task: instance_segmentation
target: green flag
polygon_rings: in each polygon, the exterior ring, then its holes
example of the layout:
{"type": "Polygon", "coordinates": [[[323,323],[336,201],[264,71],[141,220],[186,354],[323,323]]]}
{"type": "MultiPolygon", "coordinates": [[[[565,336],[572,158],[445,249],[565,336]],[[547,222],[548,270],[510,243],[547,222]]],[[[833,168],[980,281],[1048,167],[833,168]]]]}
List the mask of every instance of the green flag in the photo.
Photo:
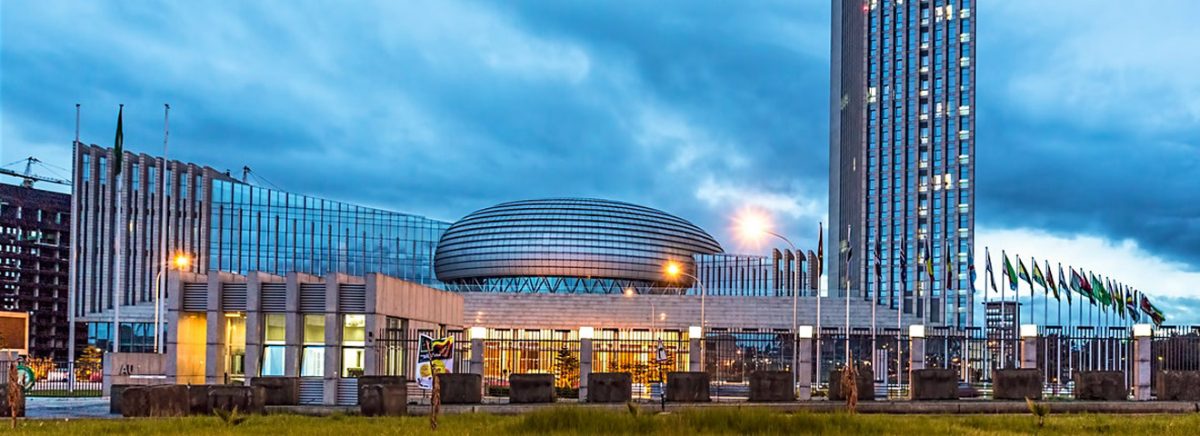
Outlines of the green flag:
{"type": "Polygon", "coordinates": [[[1040,267],[1035,258],[1031,258],[1031,262],[1033,266],[1033,272],[1032,279],[1044,288],[1044,293],[1047,294],[1049,293],[1047,282],[1043,273],[1040,267]]]}
{"type": "Polygon", "coordinates": [[[1097,300],[1104,306],[1110,306],[1112,302],[1110,295],[1104,287],[1103,283],[1093,274],[1091,274],[1092,288],[1097,300]]]}
{"type": "Polygon", "coordinates": [[[1018,285],[1016,273],[1004,250],[1002,250],[1003,265],[1005,269],[1005,275],[1008,280],[1010,289],[1014,291],[1018,290],[1018,285]]]}

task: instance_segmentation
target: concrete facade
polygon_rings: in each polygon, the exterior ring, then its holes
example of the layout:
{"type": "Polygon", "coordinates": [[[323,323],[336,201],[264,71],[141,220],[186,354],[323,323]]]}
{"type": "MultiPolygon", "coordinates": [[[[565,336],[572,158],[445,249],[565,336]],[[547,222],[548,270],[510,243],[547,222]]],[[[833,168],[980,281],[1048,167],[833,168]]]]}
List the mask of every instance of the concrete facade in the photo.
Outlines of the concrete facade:
{"type": "Polygon", "coordinates": [[[350,363],[342,361],[348,351],[362,350],[361,366],[352,369],[365,375],[382,375],[384,358],[376,336],[397,326],[413,330],[428,330],[438,334],[462,328],[463,298],[459,295],[378,274],[352,276],[336,273],[320,277],[297,273],[281,276],[258,273],[243,275],[220,272],[206,275],[172,272],[169,279],[167,309],[168,334],[165,373],[168,382],[203,384],[239,383],[248,378],[264,376],[264,355],[267,347],[283,347],[282,377],[301,377],[302,394],[319,395],[319,402],[326,404],[345,402],[357,395],[356,378],[345,374],[350,363]],[[305,316],[324,316],[324,334],[318,345],[324,358],[321,376],[301,374],[301,363],[307,342],[305,316]],[[283,341],[267,342],[267,317],[282,315],[285,321],[283,341]],[[346,320],[349,315],[364,316],[363,341],[343,336],[350,327],[346,320]]]}

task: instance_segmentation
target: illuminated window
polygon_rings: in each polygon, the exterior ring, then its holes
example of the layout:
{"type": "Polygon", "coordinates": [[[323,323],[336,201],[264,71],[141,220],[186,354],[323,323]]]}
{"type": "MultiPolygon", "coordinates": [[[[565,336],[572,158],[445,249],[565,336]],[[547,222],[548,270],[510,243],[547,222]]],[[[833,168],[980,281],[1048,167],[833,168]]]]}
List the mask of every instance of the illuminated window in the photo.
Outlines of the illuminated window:
{"type": "Polygon", "coordinates": [[[364,368],[366,319],[364,315],[356,315],[348,314],[344,316],[342,343],[342,377],[358,377],[363,375],[364,368]]]}
{"type": "Polygon", "coordinates": [[[303,346],[301,360],[301,377],[320,377],[324,375],[325,346],[325,315],[311,315],[304,315],[303,346]]]}
{"type": "Polygon", "coordinates": [[[261,370],[262,376],[281,376],[285,375],[284,365],[285,359],[286,324],[285,315],[281,314],[266,314],[265,317],[263,361],[261,370]]]}

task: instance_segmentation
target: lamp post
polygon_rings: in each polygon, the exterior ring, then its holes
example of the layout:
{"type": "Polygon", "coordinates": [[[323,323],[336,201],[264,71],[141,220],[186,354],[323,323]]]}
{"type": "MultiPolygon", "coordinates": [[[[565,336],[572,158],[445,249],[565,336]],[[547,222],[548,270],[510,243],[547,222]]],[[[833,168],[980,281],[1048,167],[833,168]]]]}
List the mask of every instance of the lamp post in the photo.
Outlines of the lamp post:
{"type": "Polygon", "coordinates": [[[163,348],[160,344],[160,336],[163,318],[161,311],[161,290],[162,274],[172,266],[181,271],[189,267],[191,262],[191,258],[184,254],[177,254],[171,261],[161,263],[155,276],[154,307],[154,353],[161,353],[163,348]]]}
{"type": "MultiPolygon", "coordinates": [[[[701,293],[700,325],[702,336],[706,330],[705,305],[706,289],[702,281],[694,275],[684,271],[682,266],[678,262],[670,261],[665,266],[665,272],[668,278],[674,278],[684,277],[692,279],[699,286],[701,293]]],[[[703,340],[701,340],[701,368],[704,364],[704,352],[706,348],[703,340]]]]}
{"type": "Polygon", "coordinates": [[[755,214],[749,214],[739,219],[743,233],[748,237],[753,238],[760,235],[768,235],[780,239],[788,246],[795,260],[793,271],[792,290],[792,330],[793,334],[792,359],[792,385],[794,391],[797,380],[796,367],[797,357],[796,336],[798,329],[798,307],[800,255],[795,248],[794,244],[786,237],[769,229],[766,221],[761,217],[755,214]]]}

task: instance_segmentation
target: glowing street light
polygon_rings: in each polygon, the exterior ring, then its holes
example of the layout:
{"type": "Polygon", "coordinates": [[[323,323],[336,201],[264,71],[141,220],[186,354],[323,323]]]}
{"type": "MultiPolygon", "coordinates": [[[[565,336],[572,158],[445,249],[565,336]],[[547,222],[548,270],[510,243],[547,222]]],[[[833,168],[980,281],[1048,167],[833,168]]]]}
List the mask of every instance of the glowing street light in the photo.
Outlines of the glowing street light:
{"type": "MultiPolygon", "coordinates": [[[[794,261],[792,288],[793,299],[792,324],[792,331],[794,335],[798,332],[798,320],[799,268],[801,254],[797,252],[793,243],[787,238],[771,230],[770,221],[766,215],[755,210],[743,210],[735,220],[740,234],[746,240],[756,242],[765,236],[775,237],[785,242],[791,251],[794,261]]],[[[797,379],[796,371],[792,371],[792,378],[793,390],[795,390],[797,379]]],[[[793,362],[797,362],[797,347],[793,344],[793,362]]],[[[819,325],[819,310],[817,324],[819,325]]],[[[820,296],[818,292],[818,305],[820,296]]]]}
{"type": "Polygon", "coordinates": [[[155,353],[159,353],[165,348],[161,346],[160,336],[164,319],[162,315],[161,300],[161,288],[162,274],[168,269],[173,266],[176,270],[183,271],[188,269],[191,264],[191,257],[185,253],[179,252],[170,261],[162,263],[155,275],[154,307],[155,311],[154,316],[155,320],[154,335],[154,347],[155,353]]]}
{"type": "MultiPolygon", "coordinates": [[[[675,261],[668,261],[664,266],[664,272],[667,277],[673,281],[683,277],[692,279],[700,289],[701,293],[700,328],[703,330],[706,326],[705,309],[706,289],[703,283],[699,278],[692,274],[685,272],[681,264],[675,261]]],[[[704,352],[705,348],[704,341],[701,341],[701,362],[704,362],[704,352]]]]}

